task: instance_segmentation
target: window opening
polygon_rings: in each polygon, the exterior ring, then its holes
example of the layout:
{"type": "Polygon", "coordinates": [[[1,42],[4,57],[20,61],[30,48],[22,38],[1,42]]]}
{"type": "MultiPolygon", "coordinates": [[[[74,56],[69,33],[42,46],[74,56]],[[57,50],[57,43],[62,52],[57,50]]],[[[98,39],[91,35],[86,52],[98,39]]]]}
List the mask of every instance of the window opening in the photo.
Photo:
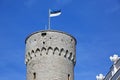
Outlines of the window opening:
{"type": "Polygon", "coordinates": [[[36,73],[34,71],[33,76],[33,78],[36,79],[36,73]]]}
{"type": "Polygon", "coordinates": [[[68,80],[70,80],[70,74],[68,74],[68,80]]]}

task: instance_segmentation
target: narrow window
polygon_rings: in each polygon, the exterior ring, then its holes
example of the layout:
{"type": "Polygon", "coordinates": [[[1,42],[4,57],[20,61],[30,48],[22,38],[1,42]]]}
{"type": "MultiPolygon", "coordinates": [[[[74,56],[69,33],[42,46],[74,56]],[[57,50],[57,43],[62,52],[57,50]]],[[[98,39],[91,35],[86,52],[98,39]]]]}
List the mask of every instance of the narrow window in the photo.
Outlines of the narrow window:
{"type": "Polygon", "coordinates": [[[68,74],[68,80],[70,80],[70,74],[68,74]]]}
{"type": "Polygon", "coordinates": [[[36,73],[34,71],[33,75],[33,79],[36,79],[36,73]]]}

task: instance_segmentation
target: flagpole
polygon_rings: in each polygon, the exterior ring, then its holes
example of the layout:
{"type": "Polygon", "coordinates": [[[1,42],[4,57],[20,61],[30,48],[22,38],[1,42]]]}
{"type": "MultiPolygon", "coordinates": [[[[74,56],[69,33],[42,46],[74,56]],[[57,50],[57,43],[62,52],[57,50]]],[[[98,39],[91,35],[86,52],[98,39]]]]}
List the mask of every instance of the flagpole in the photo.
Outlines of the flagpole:
{"type": "Polygon", "coordinates": [[[50,10],[49,8],[49,12],[48,23],[48,30],[50,30],[50,10]]]}

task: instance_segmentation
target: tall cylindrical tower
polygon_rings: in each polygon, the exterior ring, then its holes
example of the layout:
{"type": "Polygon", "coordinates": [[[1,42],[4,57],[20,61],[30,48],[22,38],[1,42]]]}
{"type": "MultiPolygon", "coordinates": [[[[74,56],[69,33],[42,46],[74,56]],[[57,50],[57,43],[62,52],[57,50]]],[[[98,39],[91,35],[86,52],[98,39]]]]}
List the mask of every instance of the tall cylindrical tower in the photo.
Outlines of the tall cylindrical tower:
{"type": "Polygon", "coordinates": [[[27,80],[74,80],[74,68],[76,60],[76,51],[75,49],[76,45],[76,41],[74,37],[70,35],[63,32],[56,31],[52,30],[44,30],[46,31],[42,31],[36,32],[27,37],[26,42],[25,40],[26,46],[26,56],[25,61],[27,69],[27,80]]]}

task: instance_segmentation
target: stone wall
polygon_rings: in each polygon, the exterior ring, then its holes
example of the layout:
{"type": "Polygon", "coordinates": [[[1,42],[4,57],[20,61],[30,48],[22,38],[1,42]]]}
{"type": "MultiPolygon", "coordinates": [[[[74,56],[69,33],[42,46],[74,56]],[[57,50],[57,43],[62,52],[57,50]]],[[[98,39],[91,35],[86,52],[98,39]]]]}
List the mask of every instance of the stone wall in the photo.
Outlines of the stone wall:
{"type": "Polygon", "coordinates": [[[75,54],[76,49],[75,51],[76,42],[75,38],[70,35],[63,32],[55,31],[51,31],[52,30],[48,31],[42,31],[31,34],[26,40],[26,56],[25,61],[27,68],[27,80],[74,80],[74,67],[76,60],[75,54]]]}

